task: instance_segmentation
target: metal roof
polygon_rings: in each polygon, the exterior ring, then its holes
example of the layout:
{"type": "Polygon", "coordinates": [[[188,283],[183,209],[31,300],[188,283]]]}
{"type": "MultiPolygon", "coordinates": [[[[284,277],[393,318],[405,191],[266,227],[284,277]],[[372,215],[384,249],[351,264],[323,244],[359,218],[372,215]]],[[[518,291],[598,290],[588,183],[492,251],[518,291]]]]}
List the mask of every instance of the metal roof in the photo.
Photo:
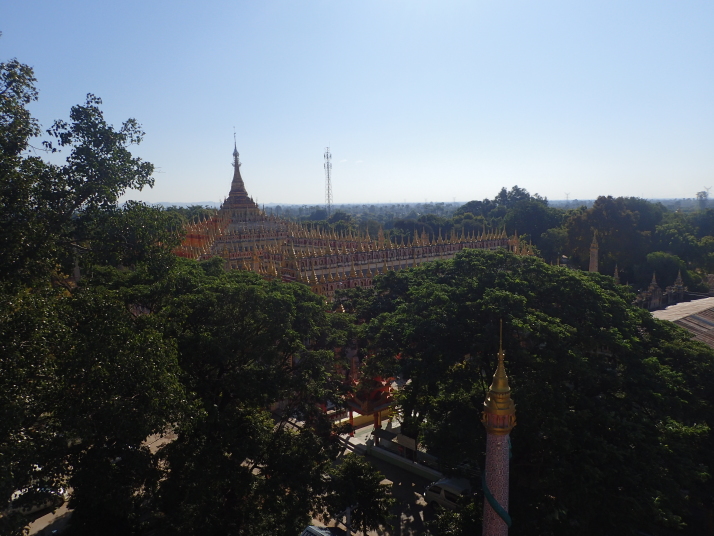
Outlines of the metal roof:
{"type": "Polygon", "coordinates": [[[681,318],[709,309],[714,308],[714,297],[713,297],[687,302],[682,302],[668,307],[662,310],[657,310],[652,313],[657,319],[675,321],[681,318]]]}
{"type": "Polygon", "coordinates": [[[681,303],[666,308],[666,309],[652,312],[654,317],[663,320],[669,320],[686,329],[693,334],[694,338],[714,348],[714,297],[694,301],[681,303]]]}

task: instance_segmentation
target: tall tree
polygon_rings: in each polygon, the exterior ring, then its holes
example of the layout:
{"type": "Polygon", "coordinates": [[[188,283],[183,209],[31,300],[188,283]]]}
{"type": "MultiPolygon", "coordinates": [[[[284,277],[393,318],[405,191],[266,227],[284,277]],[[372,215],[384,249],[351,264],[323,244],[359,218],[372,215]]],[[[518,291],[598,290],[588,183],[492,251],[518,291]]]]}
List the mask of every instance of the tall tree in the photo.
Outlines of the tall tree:
{"type": "Polygon", "coordinates": [[[714,373],[714,353],[674,325],[658,321],[647,312],[629,305],[634,297],[608,277],[549,266],[539,260],[504,253],[469,250],[450,261],[427,264],[415,270],[391,273],[379,279],[371,295],[363,292],[347,304],[364,324],[363,343],[370,348],[369,371],[399,374],[406,383],[398,398],[405,432],[415,434],[454,473],[467,466],[480,467],[486,438],[479,419],[487,385],[495,369],[499,318],[504,320],[504,343],[511,386],[518,408],[518,426],[514,429],[510,512],[520,534],[624,534],[692,522],[691,510],[707,503],[712,487],[707,483],[711,432],[714,373]]]}
{"type": "MultiPolygon", "coordinates": [[[[30,290],[32,289],[10,290],[0,284],[0,373],[0,505],[4,508],[15,490],[30,489],[56,489],[62,486],[63,471],[51,462],[61,429],[53,413],[60,391],[57,386],[57,365],[55,357],[67,336],[67,327],[59,305],[60,299],[52,289],[30,290]]],[[[21,535],[27,520],[19,514],[0,516],[0,534],[21,535]]]]}
{"type": "Polygon", "coordinates": [[[562,210],[550,208],[543,201],[535,199],[524,199],[516,202],[505,216],[504,221],[507,232],[512,235],[516,233],[520,235],[526,235],[532,242],[532,243],[540,248],[541,242],[547,242],[547,240],[543,240],[542,235],[550,229],[558,228],[562,224],[564,213],[562,210]]]}
{"type": "Polygon", "coordinates": [[[391,484],[381,484],[385,477],[361,456],[350,453],[343,458],[330,472],[330,492],[327,498],[328,508],[333,518],[350,507],[351,523],[366,535],[369,530],[379,531],[389,527],[391,518],[390,509],[396,501],[391,494],[391,484]]]}
{"type": "Polygon", "coordinates": [[[612,273],[616,264],[622,270],[626,270],[627,279],[633,282],[635,266],[643,263],[651,245],[653,229],[640,225],[640,213],[630,208],[631,203],[625,198],[617,198],[600,196],[590,209],[583,212],[573,214],[566,223],[569,250],[575,264],[583,269],[587,269],[591,243],[596,230],[598,236],[601,270],[605,273],[612,273]]]}
{"type": "Polygon", "coordinates": [[[70,505],[74,510],[71,522],[73,534],[124,534],[136,531],[147,512],[146,503],[154,494],[160,473],[145,441],[149,436],[165,432],[170,424],[184,421],[186,390],[180,383],[175,343],[163,335],[151,315],[138,314],[124,298],[122,291],[89,286],[78,290],[67,301],[65,313],[72,321],[67,344],[58,355],[57,388],[61,397],[52,412],[69,444],[61,460],[65,463],[64,472],[73,490],[70,505]]]}
{"type": "Polygon", "coordinates": [[[0,194],[0,244],[5,253],[0,261],[0,271],[5,279],[10,278],[24,282],[33,282],[58,269],[70,274],[75,257],[86,247],[78,242],[83,228],[103,210],[115,208],[119,198],[129,187],[138,189],[153,185],[153,165],[131,155],[128,147],[141,141],[143,134],[136,120],[128,119],[118,131],[106,122],[99,107],[101,100],[90,94],[85,104],[73,107],[70,114],[71,122],[57,121],[47,132],[56,139],[57,148],[50,142],[44,142],[48,150],[69,149],[66,164],[60,166],[47,164],[38,157],[23,155],[30,137],[39,133],[37,124],[26,111],[26,105],[37,98],[32,70],[28,67],[13,61],[0,65],[0,92],[4,94],[0,116],[4,154],[0,166],[3,179],[0,194]]]}
{"type": "Polygon", "coordinates": [[[311,512],[319,512],[319,497],[326,492],[324,475],[338,452],[337,438],[320,406],[328,399],[340,403],[341,377],[336,374],[333,347],[344,344],[320,298],[303,285],[266,282],[253,273],[213,271],[209,263],[206,276],[191,270],[166,281],[166,301],[158,313],[172,338],[177,341],[182,377],[199,409],[195,416],[177,427],[178,438],[159,453],[168,472],[160,487],[160,511],[165,514],[166,528],[177,534],[214,533],[252,533],[297,534],[309,521],[311,512]]]}

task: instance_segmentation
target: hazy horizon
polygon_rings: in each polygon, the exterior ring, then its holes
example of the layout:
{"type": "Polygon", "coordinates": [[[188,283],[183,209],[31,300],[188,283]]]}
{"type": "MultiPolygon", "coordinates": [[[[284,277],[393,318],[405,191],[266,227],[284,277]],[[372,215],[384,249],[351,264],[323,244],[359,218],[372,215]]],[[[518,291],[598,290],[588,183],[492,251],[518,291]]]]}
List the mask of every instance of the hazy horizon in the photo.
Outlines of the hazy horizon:
{"type": "MultiPolygon", "coordinates": [[[[338,210],[342,207],[359,206],[364,206],[405,205],[441,204],[450,205],[462,205],[475,200],[459,201],[450,201],[430,200],[426,202],[421,201],[407,202],[382,202],[378,201],[372,202],[356,202],[336,203],[332,204],[333,210],[338,210]]],[[[174,206],[184,207],[193,206],[212,206],[219,207],[222,202],[214,201],[157,201],[150,204],[165,206],[163,207],[174,206]]],[[[260,203],[260,206],[271,207],[281,206],[286,207],[324,207],[325,203],[285,203],[267,202],[265,203],[260,203]]],[[[598,198],[591,199],[546,199],[550,205],[574,204],[578,203],[590,205],[598,198]]],[[[694,205],[698,202],[697,199],[693,198],[641,198],[651,202],[673,203],[681,201],[687,201],[694,205]]],[[[708,198],[707,205],[712,204],[712,199],[708,198]]],[[[484,199],[476,199],[481,202],[484,199]]]]}

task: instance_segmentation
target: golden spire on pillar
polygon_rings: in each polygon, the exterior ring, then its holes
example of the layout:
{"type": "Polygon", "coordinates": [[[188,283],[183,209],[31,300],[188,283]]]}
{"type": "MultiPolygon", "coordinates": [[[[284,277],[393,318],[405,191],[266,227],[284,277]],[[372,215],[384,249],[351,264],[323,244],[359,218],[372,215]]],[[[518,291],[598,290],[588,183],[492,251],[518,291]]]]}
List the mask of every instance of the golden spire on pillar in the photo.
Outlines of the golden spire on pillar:
{"type": "Polygon", "coordinates": [[[501,320],[500,331],[500,347],[498,355],[498,365],[486,399],[484,403],[484,409],[481,420],[488,432],[498,435],[505,435],[509,433],[516,424],[515,411],[515,404],[511,398],[510,394],[511,390],[509,386],[504,363],[505,355],[502,345],[502,322],[501,320]]]}

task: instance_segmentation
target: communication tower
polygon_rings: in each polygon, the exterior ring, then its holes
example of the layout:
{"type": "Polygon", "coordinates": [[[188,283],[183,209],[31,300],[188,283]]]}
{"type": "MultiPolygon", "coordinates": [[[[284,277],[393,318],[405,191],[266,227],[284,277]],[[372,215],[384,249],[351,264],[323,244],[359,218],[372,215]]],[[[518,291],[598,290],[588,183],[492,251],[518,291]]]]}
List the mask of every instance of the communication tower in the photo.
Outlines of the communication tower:
{"type": "Polygon", "coordinates": [[[333,201],[331,179],[331,172],[332,168],[330,148],[326,147],[324,154],[324,161],[325,179],[326,179],[325,186],[325,199],[326,207],[325,207],[328,219],[331,215],[332,205],[333,201]]]}

